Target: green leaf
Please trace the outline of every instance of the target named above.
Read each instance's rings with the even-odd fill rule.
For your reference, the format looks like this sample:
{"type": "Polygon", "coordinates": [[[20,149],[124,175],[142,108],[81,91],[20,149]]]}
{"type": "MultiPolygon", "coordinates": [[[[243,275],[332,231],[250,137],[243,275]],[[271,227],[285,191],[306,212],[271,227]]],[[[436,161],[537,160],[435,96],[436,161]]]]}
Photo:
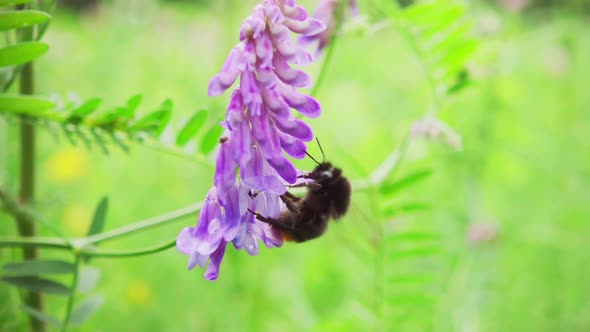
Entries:
{"type": "Polygon", "coordinates": [[[10,66],[19,64],[23,64],[31,61],[46,53],[49,47],[48,45],[42,42],[33,41],[31,42],[25,42],[5,47],[0,49],[0,67],[5,66],[10,66]]]}
{"type": "Polygon", "coordinates": [[[133,124],[129,129],[132,132],[142,132],[140,131],[155,133],[157,137],[162,133],[167,124],[171,118],[172,114],[172,109],[173,105],[171,100],[167,99],[160,107],[158,110],[151,113],[142,118],[133,124]]]}
{"type": "Polygon", "coordinates": [[[68,121],[72,122],[78,122],[82,120],[89,115],[97,110],[102,101],[102,100],[98,98],[94,98],[85,102],[77,108],[73,110],[68,118],[68,121]]]}
{"type": "Polygon", "coordinates": [[[20,4],[32,2],[32,0],[0,0],[0,6],[6,6],[20,4]]]}
{"type": "Polygon", "coordinates": [[[458,73],[454,83],[448,88],[447,93],[449,95],[455,94],[463,89],[468,86],[470,82],[469,77],[469,73],[465,68],[458,73]]]}
{"type": "Polygon", "coordinates": [[[444,9],[446,4],[442,1],[427,1],[429,2],[415,3],[400,12],[399,19],[409,21],[414,24],[428,24],[436,20],[438,14],[444,9]]]}
{"type": "Polygon", "coordinates": [[[462,40],[468,39],[467,34],[472,28],[472,24],[469,22],[462,22],[460,25],[456,26],[453,30],[448,32],[448,33],[430,44],[427,50],[429,54],[447,53],[452,49],[452,45],[458,44],[462,40]]]}
{"type": "Polygon", "coordinates": [[[31,316],[38,319],[39,320],[44,322],[49,325],[58,329],[62,329],[62,324],[60,320],[45,313],[39,311],[33,308],[26,305],[20,305],[20,309],[31,316]]]}
{"type": "Polygon", "coordinates": [[[108,145],[106,141],[104,139],[100,134],[96,128],[91,128],[91,130],[90,131],[94,139],[94,140],[101,149],[105,155],[109,155],[109,150],[107,145],[108,145]]]}
{"type": "Polygon", "coordinates": [[[68,262],[57,260],[28,260],[20,262],[5,264],[2,269],[4,273],[12,275],[27,276],[31,276],[47,274],[73,274],[76,270],[76,266],[73,264],[68,262]]]}
{"type": "Polygon", "coordinates": [[[432,232],[418,232],[420,231],[414,232],[407,231],[405,232],[395,233],[388,236],[395,241],[410,241],[431,240],[440,240],[440,235],[436,233],[432,232]]]}
{"type": "Polygon", "coordinates": [[[207,118],[207,110],[201,110],[194,114],[185,125],[181,130],[178,135],[176,141],[176,145],[180,146],[184,146],[192,137],[196,135],[201,128],[205,122],[207,118]]]}
{"type": "Polygon", "coordinates": [[[142,99],[142,95],[140,94],[139,94],[132,97],[127,101],[126,106],[127,104],[127,109],[132,113],[130,114],[134,114],[140,104],[142,99]]]}
{"type": "Polygon", "coordinates": [[[421,170],[406,176],[399,180],[391,182],[387,182],[383,184],[380,188],[380,193],[386,196],[390,196],[398,192],[403,189],[413,185],[425,179],[432,174],[432,170],[421,170]]]}
{"type": "Polygon", "coordinates": [[[427,39],[436,38],[438,34],[444,34],[453,24],[457,23],[460,18],[464,16],[466,9],[464,6],[458,5],[445,6],[447,7],[442,11],[437,14],[435,20],[431,21],[428,28],[422,33],[422,38],[427,39]]]}
{"type": "Polygon", "coordinates": [[[106,220],[109,205],[109,201],[107,196],[103,196],[99,203],[95,209],[92,221],[87,236],[89,236],[101,233],[103,231],[106,220]]]}
{"type": "Polygon", "coordinates": [[[217,123],[209,129],[201,141],[200,147],[200,151],[205,154],[210,153],[215,147],[218,143],[220,137],[223,132],[223,128],[217,123]]]}
{"type": "Polygon", "coordinates": [[[414,248],[394,249],[391,250],[391,254],[389,256],[390,259],[403,259],[421,257],[425,256],[429,256],[440,252],[440,246],[431,246],[414,248]]]}
{"type": "Polygon", "coordinates": [[[426,294],[416,293],[397,293],[399,294],[394,294],[389,297],[388,301],[391,301],[391,303],[402,304],[410,304],[429,305],[433,305],[435,299],[431,296],[426,294]]]}
{"type": "Polygon", "coordinates": [[[22,113],[27,114],[37,114],[47,110],[55,108],[57,106],[50,100],[45,98],[32,96],[16,95],[12,95],[0,94],[0,112],[22,113]]]}
{"type": "Polygon", "coordinates": [[[397,215],[404,214],[421,211],[427,210],[431,207],[425,203],[413,202],[415,203],[392,204],[382,209],[382,214],[388,217],[392,217],[397,215]]]}
{"type": "Polygon", "coordinates": [[[74,327],[78,326],[82,324],[103,306],[104,302],[103,296],[99,295],[95,295],[88,298],[76,306],[76,307],[73,311],[68,325],[74,327]]]}
{"type": "Polygon", "coordinates": [[[15,10],[9,11],[0,12],[0,31],[4,31],[8,30],[21,28],[37,24],[44,23],[50,20],[51,16],[47,13],[41,11],[35,10],[15,10]]]}
{"type": "Polygon", "coordinates": [[[463,41],[459,44],[454,44],[447,54],[444,55],[439,61],[437,66],[445,68],[445,76],[449,76],[453,75],[457,71],[462,69],[470,56],[476,51],[478,44],[477,40],[472,39],[463,41]]]}
{"type": "Polygon", "coordinates": [[[13,286],[26,289],[31,291],[64,296],[69,296],[72,294],[72,290],[64,285],[54,281],[33,276],[5,276],[0,278],[0,280],[13,286]]]}
{"type": "Polygon", "coordinates": [[[414,284],[419,283],[417,284],[430,283],[436,279],[434,275],[430,274],[418,273],[409,273],[407,274],[401,274],[392,276],[388,278],[388,282],[392,284],[414,284]]]}
{"type": "Polygon", "coordinates": [[[76,291],[82,293],[87,292],[95,288],[100,278],[100,270],[96,268],[92,267],[85,267],[79,270],[78,280],[76,288],[76,291]]]}

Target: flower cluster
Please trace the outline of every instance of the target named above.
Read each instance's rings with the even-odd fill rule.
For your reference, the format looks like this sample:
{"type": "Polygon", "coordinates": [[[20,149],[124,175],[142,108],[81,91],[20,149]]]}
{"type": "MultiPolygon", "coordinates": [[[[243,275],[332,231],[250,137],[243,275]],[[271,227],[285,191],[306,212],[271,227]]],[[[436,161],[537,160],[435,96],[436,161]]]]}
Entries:
{"type": "Polygon", "coordinates": [[[292,68],[290,64],[305,65],[312,61],[311,54],[291,42],[291,33],[307,36],[317,34],[325,28],[323,22],[309,16],[304,8],[296,4],[294,0],[265,0],[255,7],[251,15],[243,22],[240,32],[240,43],[232,49],[219,73],[209,83],[209,96],[219,96],[239,79],[239,84],[232,94],[223,125],[226,130],[220,141],[213,187],[209,191],[199,216],[197,226],[184,228],[177,237],[177,248],[181,253],[189,255],[189,270],[198,265],[203,268],[210,261],[205,274],[205,279],[214,280],[218,277],[220,264],[228,243],[232,242],[236,249],[244,249],[251,255],[258,255],[258,239],[268,247],[282,246],[283,238],[266,223],[258,221],[248,210],[256,211],[266,217],[277,218],[284,206],[279,196],[286,192],[286,185],[296,183],[300,174],[283,152],[294,158],[304,158],[306,149],[305,143],[313,139],[313,132],[305,122],[293,116],[291,109],[297,110],[300,114],[312,118],[318,117],[321,112],[320,104],[310,96],[300,93],[297,89],[311,86],[311,79],[305,72],[292,68]]]}
{"type": "Polygon", "coordinates": [[[349,12],[354,16],[358,15],[358,7],[357,0],[320,0],[317,8],[313,15],[313,17],[321,21],[326,25],[326,29],[316,34],[304,36],[300,37],[299,41],[301,45],[308,45],[317,42],[317,53],[320,54],[324,48],[328,46],[333,36],[336,32],[339,6],[341,6],[343,1],[348,1],[349,12]]]}

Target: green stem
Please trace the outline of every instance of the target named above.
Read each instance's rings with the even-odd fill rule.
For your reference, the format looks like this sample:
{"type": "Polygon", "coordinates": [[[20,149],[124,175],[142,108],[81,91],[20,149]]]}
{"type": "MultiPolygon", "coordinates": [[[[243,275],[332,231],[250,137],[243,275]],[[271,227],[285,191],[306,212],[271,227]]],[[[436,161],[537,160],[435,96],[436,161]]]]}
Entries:
{"type": "Polygon", "coordinates": [[[337,40],[338,35],[340,32],[343,20],[345,6],[347,5],[346,1],[342,1],[338,6],[336,17],[336,26],[330,37],[329,46],[319,74],[316,82],[310,94],[311,96],[316,97],[318,92],[319,88],[324,80],[327,73],[328,66],[331,62],[335,48],[337,40]]]}
{"type": "Polygon", "coordinates": [[[142,249],[134,250],[127,250],[123,251],[119,250],[101,250],[90,248],[81,249],[80,254],[84,256],[89,256],[95,258],[103,257],[106,258],[121,258],[134,257],[152,254],[166,250],[175,246],[177,241],[175,240],[164,244],[152,247],[142,249]]]}
{"type": "MultiPolygon", "coordinates": [[[[83,249],[88,246],[116,238],[121,237],[140,231],[146,230],[181,218],[190,215],[197,213],[201,208],[203,202],[199,202],[161,215],[141,221],[116,229],[85,238],[76,239],[69,241],[60,238],[48,237],[32,237],[26,238],[0,237],[0,247],[21,247],[25,248],[32,247],[32,248],[39,247],[68,250],[75,248],[79,248],[83,249]]],[[[0,189],[0,200],[4,192],[0,189]]]]}
{"type": "Polygon", "coordinates": [[[26,248],[28,247],[37,248],[41,247],[54,249],[71,250],[72,246],[65,241],[61,239],[57,238],[43,237],[29,237],[25,238],[15,237],[0,237],[0,248],[5,247],[21,247],[26,248]]]}
{"type": "Polygon", "coordinates": [[[82,239],[79,241],[82,247],[114,239],[142,230],[144,230],[161,225],[174,220],[190,215],[194,214],[200,210],[202,206],[202,202],[200,202],[195,204],[187,206],[183,208],[141,221],[109,231],[95,235],[82,239]]]}
{"type": "Polygon", "coordinates": [[[66,307],[65,317],[64,317],[61,331],[64,332],[66,331],[68,326],[75,301],[75,297],[78,280],[79,273],[80,267],[80,254],[76,253],[74,265],[75,265],[75,270],[72,279],[72,283],[71,287],[72,291],[72,295],[68,299],[66,307]]]}
{"type": "MultiPolygon", "coordinates": [[[[35,128],[30,122],[23,118],[21,121],[21,131],[20,144],[21,142],[20,187],[19,200],[20,204],[26,206],[32,204],[34,198],[35,186],[35,128]]],[[[20,78],[20,92],[26,95],[30,95],[34,93],[34,72],[33,63],[31,62],[24,65],[20,78]]],[[[18,232],[21,237],[33,237],[36,233],[35,224],[31,217],[24,215],[16,216],[18,232]]],[[[43,313],[43,300],[41,292],[28,292],[27,297],[25,301],[27,305],[43,313]]],[[[46,326],[44,322],[30,315],[31,331],[38,332],[46,331],[46,326]]],[[[23,247],[23,258],[26,260],[32,260],[38,257],[37,247],[32,246],[23,247]]]]}

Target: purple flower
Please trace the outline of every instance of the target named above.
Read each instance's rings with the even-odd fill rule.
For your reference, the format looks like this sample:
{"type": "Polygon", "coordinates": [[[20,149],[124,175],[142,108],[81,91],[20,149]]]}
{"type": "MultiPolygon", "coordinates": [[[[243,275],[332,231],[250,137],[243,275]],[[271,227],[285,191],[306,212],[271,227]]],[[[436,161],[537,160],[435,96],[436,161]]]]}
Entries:
{"type": "MultiPolygon", "coordinates": [[[[300,37],[299,42],[302,45],[308,45],[317,42],[317,48],[316,55],[320,55],[324,48],[330,43],[331,39],[336,32],[338,9],[343,0],[319,0],[319,4],[314,13],[313,17],[321,21],[326,25],[326,29],[314,35],[308,35],[300,37]]],[[[358,15],[358,7],[357,0],[347,0],[350,13],[353,16],[358,15]]]]}
{"type": "Polygon", "coordinates": [[[177,237],[177,250],[189,256],[189,270],[198,265],[203,268],[209,260],[205,279],[214,280],[219,276],[219,269],[227,244],[231,242],[237,250],[244,249],[251,255],[257,255],[259,251],[258,242],[262,241],[269,248],[282,246],[283,236],[269,225],[258,220],[248,210],[256,211],[262,215],[271,218],[278,218],[284,206],[279,196],[286,192],[286,185],[295,184],[301,174],[284,154],[300,159],[305,157],[306,145],[314,136],[310,127],[292,114],[291,108],[307,117],[314,118],[321,114],[321,106],[317,100],[296,90],[313,85],[311,79],[304,71],[292,68],[291,65],[305,65],[311,63],[312,55],[292,42],[291,33],[305,36],[316,35],[325,28],[322,22],[308,16],[307,11],[293,0],[264,0],[254,8],[253,12],[242,24],[239,37],[240,41],[230,52],[220,72],[211,79],[209,86],[209,96],[219,95],[239,81],[232,95],[222,125],[226,130],[222,138],[216,162],[214,187],[210,189],[198,219],[197,227],[185,227],[177,237]]]}

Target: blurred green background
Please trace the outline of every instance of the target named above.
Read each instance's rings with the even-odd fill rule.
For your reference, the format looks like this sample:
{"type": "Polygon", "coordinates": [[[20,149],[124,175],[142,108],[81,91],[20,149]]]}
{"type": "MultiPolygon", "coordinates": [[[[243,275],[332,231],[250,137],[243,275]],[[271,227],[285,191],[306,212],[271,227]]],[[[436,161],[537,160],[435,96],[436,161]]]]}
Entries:
{"type": "MultiPolygon", "coordinates": [[[[96,291],[105,294],[106,305],[78,331],[443,331],[590,331],[590,253],[588,249],[590,209],[590,33],[584,1],[530,3],[528,8],[513,5],[519,1],[474,2],[470,5],[468,14],[482,43],[469,68],[474,83],[446,103],[440,116],[463,137],[463,149],[457,152],[444,145],[419,141],[412,143],[400,171],[401,175],[420,169],[433,169],[431,178],[403,194],[400,201],[428,203],[428,210],[387,221],[384,230],[410,229],[427,230],[440,235],[434,242],[441,249],[434,256],[417,259],[389,259],[391,249],[377,243],[370,230],[375,224],[372,200],[363,193],[354,193],[351,213],[320,239],[299,245],[288,243],[281,249],[262,249],[259,257],[250,257],[243,251],[227,250],[218,282],[205,281],[200,270],[186,271],[187,258],[173,249],[151,256],[119,260],[95,259],[90,265],[102,271],[96,291]],[[386,276],[410,268],[428,271],[434,276],[431,283],[397,284],[386,276]],[[483,231],[490,239],[472,240],[483,231]],[[424,296],[403,296],[407,292],[424,296]]],[[[144,94],[141,110],[152,111],[166,98],[174,100],[176,121],[202,108],[221,115],[230,96],[207,98],[207,82],[220,68],[229,49],[236,43],[239,26],[257,1],[189,1],[165,2],[118,0],[80,11],[59,7],[45,39],[52,48],[37,64],[39,93],[103,98],[106,106],[116,106],[138,93],[144,94]]],[[[400,143],[413,121],[423,115],[430,103],[430,90],[415,54],[395,30],[386,28],[373,33],[349,32],[339,41],[318,98],[323,105],[324,115],[310,122],[323,145],[329,160],[342,167],[350,179],[362,179],[400,143]]],[[[98,150],[72,146],[64,138],[57,142],[46,130],[39,130],[37,207],[67,235],[84,236],[95,205],[104,194],[110,196],[109,229],[188,205],[203,199],[212,182],[213,167],[134,145],[130,156],[116,150],[107,157],[98,150]]],[[[13,122],[0,124],[0,176],[12,191],[18,187],[18,132],[13,122]]],[[[126,239],[107,243],[104,247],[132,249],[161,243],[175,238],[180,229],[197,221],[193,216],[126,239]]],[[[18,309],[19,293],[0,283],[0,331],[25,331],[27,319],[18,309]]],[[[60,317],[66,305],[62,298],[47,296],[47,311],[60,317]]],[[[14,222],[0,213],[0,233],[15,234],[14,222]]],[[[19,258],[18,250],[1,249],[1,263],[19,258]]],[[[313,168],[313,161],[297,161],[301,169],[313,168]]],[[[44,251],[42,257],[68,257],[61,253],[44,251]]],[[[321,64],[310,66],[311,77],[317,77],[321,64]]],[[[313,9],[316,1],[299,1],[313,9]]],[[[362,12],[371,2],[360,1],[362,12]]]]}

